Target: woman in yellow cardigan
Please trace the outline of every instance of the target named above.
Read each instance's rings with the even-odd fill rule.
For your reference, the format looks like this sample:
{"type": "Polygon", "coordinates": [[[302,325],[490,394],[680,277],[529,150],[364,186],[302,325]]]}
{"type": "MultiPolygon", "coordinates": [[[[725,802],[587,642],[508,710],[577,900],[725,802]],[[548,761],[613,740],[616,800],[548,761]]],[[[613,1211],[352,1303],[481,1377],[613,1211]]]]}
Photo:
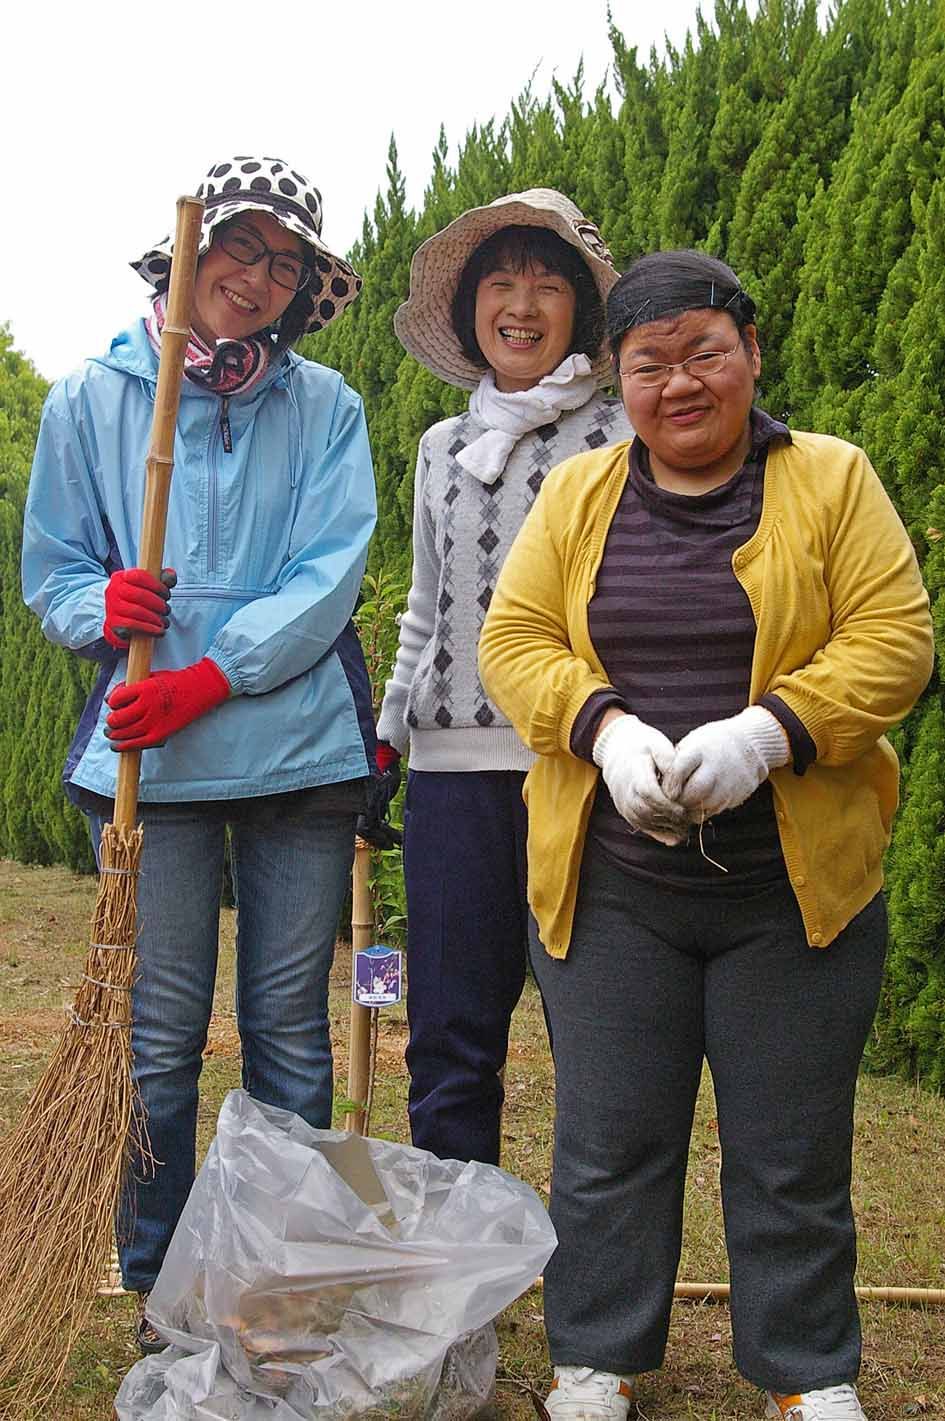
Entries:
{"type": "Polygon", "coordinates": [[[553,1421],[625,1421],[637,1374],[661,1365],[678,1260],[689,1135],[703,1057],[712,1070],[718,1113],[735,1362],[767,1394],[765,1416],[780,1421],[866,1421],[855,1390],[861,1342],[854,1292],[855,1237],[849,1193],[855,1077],[879,992],[886,942],[881,863],[898,797],[898,765],[884,733],[906,715],[930,676],[932,644],[928,604],[908,536],[863,451],[837,439],[792,430],[752,404],[761,364],[753,303],[730,268],[700,252],[651,253],[617,282],[607,303],[608,335],[634,440],[567,460],[549,475],[503,569],[479,643],[484,687],[539,757],[526,782],[533,963],[553,1032],[558,1111],[551,1210],[560,1242],[545,1276],[546,1323],[555,1376],[547,1405],[553,1421]]]}

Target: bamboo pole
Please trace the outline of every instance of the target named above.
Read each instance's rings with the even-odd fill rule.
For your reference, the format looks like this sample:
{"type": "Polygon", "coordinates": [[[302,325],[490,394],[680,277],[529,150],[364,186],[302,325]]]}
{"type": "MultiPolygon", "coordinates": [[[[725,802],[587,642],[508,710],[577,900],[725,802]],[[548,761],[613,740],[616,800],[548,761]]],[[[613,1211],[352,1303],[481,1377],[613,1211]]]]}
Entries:
{"type": "Polygon", "coordinates": [[[356,841],[352,880],[352,996],[349,1043],[348,1098],[353,1107],[345,1116],[345,1129],[361,1135],[365,1132],[366,1110],[370,1090],[372,1009],[354,1001],[354,991],[357,951],[372,945],[374,933],[374,915],[370,887],[371,848],[366,841],[358,837],[356,841]]]}
{"type": "MultiPolygon", "coordinates": [[[[918,1306],[945,1306],[945,1289],[872,1286],[855,1287],[857,1300],[867,1302],[880,1302],[918,1306]]],[[[730,1297],[730,1285],[726,1283],[704,1283],[683,1282],[675,1284],[674,1297],[680,1300],[702,1301],[707,1300],[728,1301],[730,1297]]]]}
{"type": "MultiPolygon", "coordinates": [[[[857,1300],[863,1302],[879,1302],[897,1305],[933,1307],[945,1306],[945,1289],[892,1286],[880,1286],[858,1285],[855,1290],[857,1300]]],[[[674,1299],[680,1301],[709,1301],[728,1302],[730,1298],[730,1285],[726,1283],[677,1282],[674,1287],[674,1299]]],[[[543,1287],[543,1278],[536,1279],[536,1286],[543,1287]]]]}
{"type": "MultiPolygon", "coordinates": [[[[190,334],[194,278],[204,202],[191,196],[178,199],[178,218],[165,322],[161,336],[161,351],[151,431],[151,445],[146,464],[146,484],[137,564],[157,578],[161,574],[173,461],[176,425],[186,352],[190,334]]],[[[141,751],[130,751],[120,754],[113,823],[118,830],[129,832],[135,827],[141,751]]],[[[150,673],[154,639],[146,634],[131,637],[126,677],[128,685],[145,679],[150,673]]]]}
{"type": "Polygon", "coordinates": [[[917,1306],[945,1306],[945,1289],[872,1286],[858,1286],[855,1291],[858,1300],[917,1306]]]}
{"type": "MultiPolygon", "coordinates": [[[[146,1161],[149,1154],[132,1082],[131,1005],[137,927],[136,890],[143,834],[136,823],[140,754],[127,752],[119,757],[114,823],[103,828],[99,857],[100,875],[84,975],[57,1048],[17,1123],[0,1145],[0,1414],[32,1418],[60,1382],[72,1347],[85,1325],[112,1242],[115,1211],[133,1151],[146,1161]]],[[[179,199],[167,321],[163,336],[144,501],[140,564],[156,575],[160,573],[183,362],[187,343],[203,205],[197,198],[179,199]]],[[[132,637],[127,680],[142,679],[150,670],[152,639],[132,637]]]]}

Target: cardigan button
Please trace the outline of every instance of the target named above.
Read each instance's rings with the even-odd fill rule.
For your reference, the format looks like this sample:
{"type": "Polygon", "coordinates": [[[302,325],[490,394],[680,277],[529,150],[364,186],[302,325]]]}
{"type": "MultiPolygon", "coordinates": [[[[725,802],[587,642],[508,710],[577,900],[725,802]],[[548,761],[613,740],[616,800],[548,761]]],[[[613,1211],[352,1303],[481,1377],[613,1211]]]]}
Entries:
{"type": "Polygon", "coordinates": [[[816,946],[822,945],[823,937],[822,932],[814,931],[811,935],[811,943],[816,946]]]}
{"type": "Polygon", "coordinates": [[[794,887],[800,888],[804,887],[807,881],[805,876],[799,873],[793,880],[794,887]]]}

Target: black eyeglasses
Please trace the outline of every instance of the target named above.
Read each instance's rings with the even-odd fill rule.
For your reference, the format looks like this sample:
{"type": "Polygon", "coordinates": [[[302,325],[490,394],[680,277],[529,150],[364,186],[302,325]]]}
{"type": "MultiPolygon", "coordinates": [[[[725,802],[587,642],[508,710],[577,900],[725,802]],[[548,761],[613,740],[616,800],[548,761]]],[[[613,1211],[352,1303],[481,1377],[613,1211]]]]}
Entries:
{"type": "Polygon", "coordinates": [[[267,246],[252,229],[238,224],[223,229],[216,239],[217,243],[227,255],[245,265],[255,265],[268,256],[268,271],[272,280],[282,288],[297,292],[303,290],[310,280],[311,270],[300,258],[289,253],[277,251],[267,246]]]}

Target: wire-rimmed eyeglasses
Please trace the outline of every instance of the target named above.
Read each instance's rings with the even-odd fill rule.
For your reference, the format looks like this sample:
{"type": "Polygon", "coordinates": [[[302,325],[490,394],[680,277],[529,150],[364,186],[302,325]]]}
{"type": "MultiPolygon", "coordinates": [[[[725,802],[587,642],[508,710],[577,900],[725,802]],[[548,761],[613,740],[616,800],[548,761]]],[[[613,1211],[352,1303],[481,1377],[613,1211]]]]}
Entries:
{"type": "Polygon", "coordinates": [[[639,388],[655,388],[664,386],[676,370],[682,370],[688,375],[700,381],[723,370],[728,358],[737,351],[741,343],[737,341],[730,350],[699,352],[678,363],[645,363],[626,370],[620,368],[619,372],[622,378],[634,380],[639,388]]]}

